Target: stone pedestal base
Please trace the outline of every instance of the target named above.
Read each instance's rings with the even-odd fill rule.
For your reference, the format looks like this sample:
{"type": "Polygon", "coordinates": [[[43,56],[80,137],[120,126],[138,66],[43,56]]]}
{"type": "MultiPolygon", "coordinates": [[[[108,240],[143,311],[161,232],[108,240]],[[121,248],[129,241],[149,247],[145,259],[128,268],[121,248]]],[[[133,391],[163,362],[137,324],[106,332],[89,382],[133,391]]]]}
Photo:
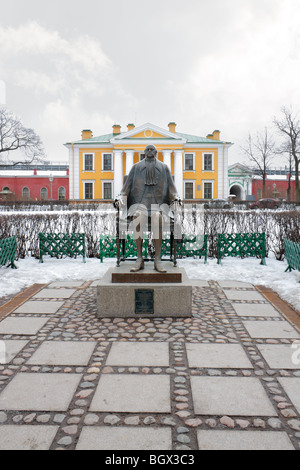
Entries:
{"type": "Polygon", "coordinates": [[[153,270],[153,263],[145,263],[145,269],[136,273],[130,273],[131,264],[125,262],[122,266],[114,268],[110,268],[97,287],[97,317],[187,317],[191,316],[192,298],[192,286],[183,268],[174,268],[171,263],[164,263],[168,273],[158,273],[153,270]]]}

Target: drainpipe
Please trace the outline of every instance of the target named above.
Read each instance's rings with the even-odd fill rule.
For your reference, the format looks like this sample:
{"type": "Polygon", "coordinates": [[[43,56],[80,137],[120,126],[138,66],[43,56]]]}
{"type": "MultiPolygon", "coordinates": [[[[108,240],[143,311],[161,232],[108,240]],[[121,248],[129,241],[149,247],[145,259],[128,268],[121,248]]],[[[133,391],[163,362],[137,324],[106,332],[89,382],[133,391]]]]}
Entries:
{"type": "Polygon", "coordinates": [[[225,155],[224,157],[225,151],[225,145],[226,145],[224,141],[223,144],[223,200],[225,196],[225,155]]]}
{"type": "Polygon", "coordinates": [[[72,193],[72,198],[74,201],[74,146],[72,142],[71,146],[72,144],[72,188],[73,186],[72,193]]]}

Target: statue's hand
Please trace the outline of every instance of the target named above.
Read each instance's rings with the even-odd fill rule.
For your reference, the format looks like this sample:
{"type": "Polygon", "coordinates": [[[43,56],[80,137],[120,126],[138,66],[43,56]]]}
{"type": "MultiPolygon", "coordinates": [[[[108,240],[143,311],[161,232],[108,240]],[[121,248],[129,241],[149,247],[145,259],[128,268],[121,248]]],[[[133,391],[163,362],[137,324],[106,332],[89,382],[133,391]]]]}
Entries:
{"type": "Polygon", "coordinates": [[[117,196],[114,201],[113,204],[116,209],[120,210],[123,205],[124,208],[124,205],[126,200],[127,199],[121,196],[117,196]]]}
{"type": "Polygon", "coordinates": [[[120,207],[121,200],[117,197],[114,201],[113,204],[116,209],[119,209],[120,207]]]}
{"type": "Polygon", "coordinates": [[[174,204],[178,204],[180,207],[182,204],[182,199],[178,196],[176,196],[174,200],[174,204]]]}

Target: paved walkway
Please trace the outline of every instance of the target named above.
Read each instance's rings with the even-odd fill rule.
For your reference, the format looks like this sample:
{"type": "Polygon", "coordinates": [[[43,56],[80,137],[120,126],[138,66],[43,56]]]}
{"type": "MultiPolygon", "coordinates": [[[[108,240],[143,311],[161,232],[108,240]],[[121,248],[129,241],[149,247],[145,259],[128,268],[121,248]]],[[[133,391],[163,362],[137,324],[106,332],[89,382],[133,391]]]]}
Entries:
{"type": "Polygon", "coordinates": [[[82,281],[36,285],[0,306],[0,449],[38,449],[175,450],[221,449],[300,449],[300,345],[295,342],[300,340],[298,315],[290,310],[294,325],[286,318],[284,302],[276,304],[276,296],[267,290],[263,292],[251,285],[239,282],[204,282],[193,289],[193,316],[189,318],[111,318],[97,319],[96,314],[96,282],[82,281]]]}

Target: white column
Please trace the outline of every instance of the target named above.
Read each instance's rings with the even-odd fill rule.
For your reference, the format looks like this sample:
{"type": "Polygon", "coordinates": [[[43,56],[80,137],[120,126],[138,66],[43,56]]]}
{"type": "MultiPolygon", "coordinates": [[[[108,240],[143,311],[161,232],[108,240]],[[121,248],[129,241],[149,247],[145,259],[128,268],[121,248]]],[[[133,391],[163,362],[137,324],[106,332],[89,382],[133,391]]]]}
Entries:
{"type": "Polygon", "coordinates": [[[79,199],[79,148],[74,147],[74,166],[73,170],[74,174],[74,199],[79,199]]]}
{"type": "Polygon", "coordinates": [[[129,149],[131,150],[125,150],[126,154],[126,175],[128,175],[134,163],[134,150],[133,150],[129,149]]]}
{"type": "Polygon", "coordinates": [[[183,155],[183,150],[174,150],[175,157],[174,160],[174,181],[179,197],[183,198],[183,165],[182,161],[183,155]]]}
{"type": "Polygon", "coordinates": [[[171,172],[171,154],[172,152],[173,151],[165,149],[167,150],[162,150],[163,156],[163,160],[165,164],[169,167],[169,168],[171,172]]]}
{"type": "Polygon", "coordinates": [[[123,184],[123,172],[122,157],[123,151],[121,150],[115,150],[114,153],[114,197],[118,196],[122,188],[123,184]]]}

